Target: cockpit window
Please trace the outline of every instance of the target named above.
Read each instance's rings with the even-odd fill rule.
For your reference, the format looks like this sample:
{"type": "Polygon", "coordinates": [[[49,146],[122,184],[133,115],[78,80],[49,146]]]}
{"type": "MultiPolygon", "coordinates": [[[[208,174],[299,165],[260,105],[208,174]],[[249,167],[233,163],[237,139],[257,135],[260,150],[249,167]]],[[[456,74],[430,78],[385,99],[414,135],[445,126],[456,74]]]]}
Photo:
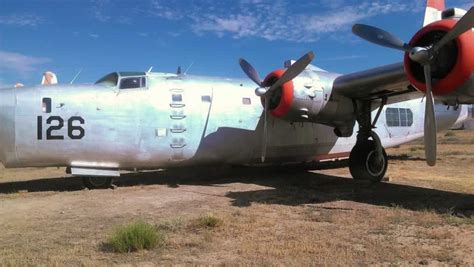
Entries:
{"type": "Polygon", "coordinates": [[[146,73],[142,72],[115,72],[109,74],[98,80],[95,84],[122,89],[132,89],[147,88],[147,80],[146,73]]]}
{"type": "Polygon", "coordinates": [[[120,81],[120,89],[130,89],[145,88],[146,86],[146,77],[129,77],[125,78],[122,78],[120,81]]]}
{"type": "Polygon", "coordinates": [[[107,75],[97,81],[96,84],[98,84],[110,87],[115,87],[117,86],[119,77],[117,73],[114,72],[107,75]]]}

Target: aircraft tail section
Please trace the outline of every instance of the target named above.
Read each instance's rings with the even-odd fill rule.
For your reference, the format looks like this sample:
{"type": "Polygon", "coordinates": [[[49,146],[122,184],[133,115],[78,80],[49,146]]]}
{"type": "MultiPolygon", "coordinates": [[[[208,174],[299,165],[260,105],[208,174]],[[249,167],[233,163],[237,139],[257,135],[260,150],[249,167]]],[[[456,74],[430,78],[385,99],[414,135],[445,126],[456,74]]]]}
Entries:
{"type": "Polygon", "coordinates": [[[424,21],[423,26],[425,26],[429,24],[442,19],[442,11],[444,11],[446,7],[445,4],[445,0],[427,0],[427,5],[425,13],[424,21]]]}

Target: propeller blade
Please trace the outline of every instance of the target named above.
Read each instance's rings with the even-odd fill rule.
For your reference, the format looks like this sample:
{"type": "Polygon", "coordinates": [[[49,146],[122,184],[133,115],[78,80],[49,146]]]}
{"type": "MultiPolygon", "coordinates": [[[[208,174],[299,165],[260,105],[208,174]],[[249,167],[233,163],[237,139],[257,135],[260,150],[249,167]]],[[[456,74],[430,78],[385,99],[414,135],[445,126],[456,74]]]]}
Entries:
{"type": "Polygon", "coordinates": [[[381,29],[372,26],[361,24],[355,24],[352,29],[353,33],[361,38],[373,43],[383,46],[400,50],[407,52],[411,50],[410,46],[394,35],[381,29]]]}
{"type": "Polygon", "coordinates": [[[293,79],[306,69],[306,68],[311,62],[314,58],[314,54],[313,52],[309,52],[299,59],[287,69],[283,75],[277,80],[265,94],[265,97],[269,95],[275,90],[287,82],[293,79]]]}
{"type": "Polygon", "coordinates": [[[239,61],[239,63],[242,69],[247,76],[259,86],[262,87],[262,81],[256,70],[252,67],[253,66],[244,59],[242,57],[239,61]]]}
{"type": "Polygon", "coordinates": [[[267,116],[269,104],[269,99],[267,98],[265,98],[264,111],[264,124],[263,137],[261,155],[261,162],[263,163],[265,162],[267,147],[267,116]]]}
{"type": "Polygon", "coordinates": [[[450,31],[438,42],[434,45],[433,50],[433,51],[437,52],[438,51],[445,45],[459,36],[465,32],[474,28],[474,7],[470,7],[472,8],[459,20],[454,28],[450,31]]]}
{"type": "Polygon", "coordinates": [[[430,63],[429,64],[424,65],[424,71],[426,82],[427,87],[426,96],[425,119],[424,124],[424,138],[425,154],[428,166],[435,166],[437,158],[437,136],[436,134],[437,130],[435,114],[434,107],[434,99],[432,90],[431,69],[430,63]]]}

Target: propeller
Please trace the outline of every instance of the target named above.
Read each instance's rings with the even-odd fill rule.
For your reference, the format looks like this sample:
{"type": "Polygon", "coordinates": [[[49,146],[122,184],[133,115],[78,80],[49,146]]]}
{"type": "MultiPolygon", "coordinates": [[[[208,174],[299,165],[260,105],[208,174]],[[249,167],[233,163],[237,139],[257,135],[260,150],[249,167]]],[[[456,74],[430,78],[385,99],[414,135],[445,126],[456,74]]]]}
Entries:
{"type": "Polygon", "coordinates": [[[426,83],[427,87],[426,96],[425,115],[424,122],[424,137],[425,155],[428,166],[435,166],[436,162],[437,148],[437,128],[434,107],[434,98],[432,90],[431,67],[430,63],[429,64],[424,65],[424,72],[426,79],[426,83]]]}
{"type": "Polygon", "coordinates": [[[411,51],[411,47],[400,39],[390,33],[378,28],[372,26],[361,24],[355,24],[352,29],[353,33],[361,38],[373,43],[390,48],[401,50],[407,52],[411,51]]]}
{"type": "Polygon", "coordinates": [[[434,101],[432,81],[431,64],[435,62],[439,50],[465,32],[474,28],[474,7],[469,10],[443,38],[434,44],[427,47],[412,47],[402,41],[394,35],[376,27],[360,24],[355,24],[352,29],[354,34],[370,42],[386,47],[400,50],[409,53],[409,58],[423,66],[427,90],[426,91],[426,101],[424,127],[424,140],[426,161],[429,166],[433,166],[436,164],[437,144],[437,139],[436,132],[437,128],[434,107],[434,101]]]}
{"type": "Polygon", "coordinates": [[[250,63],[245,60],[246,59],[241,58],[239,61],[239,63],[242,69],[246,75],[260,87],[263,87],[261,78],[260,77],[257,72],[250,63]]]}
{"type": "Polygon", "coordinates": [[[267,122],[269,107],[270,100],[272,93],[284,84],[292,80],[305,70],[306,68],[314,58],[314,52],[309,52],[299,59],[287,69],[283,75],[272,85],[266,88],[256,70],[252,66],[249,62],[244,59],[240,59],[239,63],[242,69],[247,76],[259,86],[255,92],[257,96],[264,98],[264,121],[263,138],[261,154],[261,161],[265,162],[267,147],[267,126],[268,122],[267,122]]]}
{"type": "Polygon", "coordinates": [[[460,35],[467,31],[472,29],[474,26],[474,7],[470,7],[472,8],[457,22],[455,27],[442,38],[439,42],[434,45],[433,50],[436,52],[449,42],[455,39],[460,35]]]}

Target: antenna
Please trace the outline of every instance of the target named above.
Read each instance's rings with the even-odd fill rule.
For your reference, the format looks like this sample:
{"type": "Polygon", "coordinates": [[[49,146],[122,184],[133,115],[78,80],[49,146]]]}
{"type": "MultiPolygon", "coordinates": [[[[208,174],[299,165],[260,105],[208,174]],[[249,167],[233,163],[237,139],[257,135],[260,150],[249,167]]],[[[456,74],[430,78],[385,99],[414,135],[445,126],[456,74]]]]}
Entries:
{"type": "Polygon", "coordinates": [[[191,68],[194,64],[194,62],[192,62],[188,68],[184,71],[183,75],[186,75],[187,73],[191,68]]]}
{"type": "Polygon", "coordinates": [[[152,65],[148,70],[147,73],[150,73],[152,71],[153,67],[152,65]]]}
{"type": "Polygon", "coordinates": [[[178,66],[177,72],[176,72],[178,76],[181,75],[182,75],[182,71],[181,66],[178,66]]]}
{"type": "Polygon", "coordinates": [[[73,84],[75,80],[76,80],[83,70],[83,68],[81,68],[71,81],[70,84],[73,84]]]}

